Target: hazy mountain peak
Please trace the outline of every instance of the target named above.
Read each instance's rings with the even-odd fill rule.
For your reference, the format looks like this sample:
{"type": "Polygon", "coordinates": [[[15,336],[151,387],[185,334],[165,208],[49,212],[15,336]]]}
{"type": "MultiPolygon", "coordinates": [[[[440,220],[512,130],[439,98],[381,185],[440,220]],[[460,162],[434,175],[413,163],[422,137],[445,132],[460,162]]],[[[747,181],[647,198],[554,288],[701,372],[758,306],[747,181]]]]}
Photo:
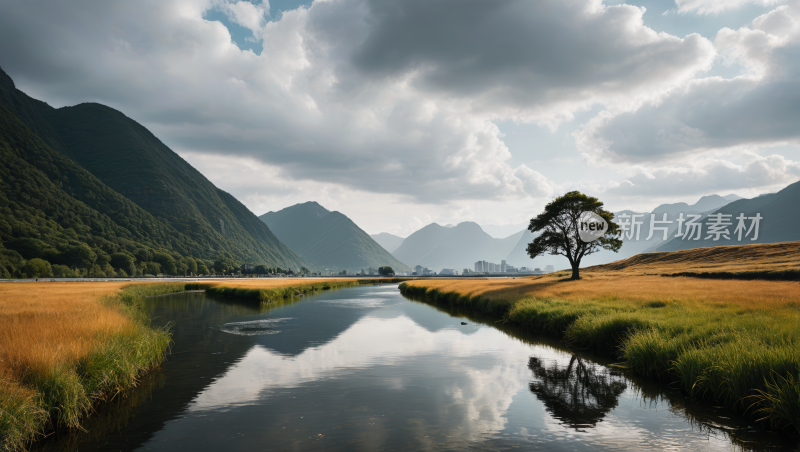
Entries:
{"type": "Polygon", "coordinates": [[[679,214],[680,213],[688,213],[692,212],[697,213],[717,209],[730,203],[730,201],[721,196],[715,194],[701,197],[697,202],[692,205],[683,202],[668,204],[662,204],[655,208],[652,212],[657,214],[666,213],[670,216],[679,214]]]}
{"type": "Polygon", "coordinates": [[[436,270],[443,268],[454,268],[458,269],[471,268],[477,260],[485,260],[500,263],[516,245],[523,232],[519,231],[515,234],[505,239],[495,239],[485,232],[480,225],[472,221],[464,221],[453,227],[444,227],[433,223],[415,232],[405,239],[392,254],[400,260],[410,265],[421,265],[436,270]]]}
{"type": "Polygon", "coordinates": [[[405,238],[394,235],[389,233],[382,232],[377,234],[372,234],[369,236],[390,253],[394,252],[397,248],[401,245],[405,238]]]}
{"type": "Polygon", "coordinates": [[[259,217],[273,232],[276,236],[293,250],[318,267],[338,271],[345,269],[350,273],[369,267],[375,268],[388,265],[400,272],[410,269],[395,258],[348,217],[339,211],[329,211],[313,200],[284,208],[277,212],[269,212],[259,217]]]}
{"type": "Polygon", "coordinates": [[[316,202],[314,201],[308,201],[308,202],[296,204],[281,210],[284,211],[288,209],[299,211],[300,210],[314,214],[321,218],[331,212],[316,202]]]}
{"type": "Polygon", "coordinates": [[[466,229],[484,232],[480,225],[474,222],[470,221],[465,221],[460,223],[454,228],[462,229],[466,229]]]}
{"type": "Polygon", "coordinates": [[[435,222],[433,222],[421,228],[417,231],[415,233],[423,230],[438,229],[444,229],[445,227],[435,222]]]}
{"type": "Polygon", "coordinates": [[[724,199],[730,202],[736,201],[742,199],[746,199],[736,194],[729,194],[722,197],[724,198],[724,199]]]}
{"type": "Polygon", "coordinates": [[[704,212],[709,210],[718,208],[723,206],[731,202],[720,196],[715,194],[701,197],[695,204],[691,206],[693,210],[700,212],[704,212]]]}

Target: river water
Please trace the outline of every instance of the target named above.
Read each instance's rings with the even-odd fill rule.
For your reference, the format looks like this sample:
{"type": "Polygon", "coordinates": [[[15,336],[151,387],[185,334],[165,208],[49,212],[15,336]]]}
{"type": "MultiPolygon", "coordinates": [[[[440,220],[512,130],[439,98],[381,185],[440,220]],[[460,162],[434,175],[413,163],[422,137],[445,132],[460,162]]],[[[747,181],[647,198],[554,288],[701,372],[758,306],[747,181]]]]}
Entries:
{"type": "Polygon", "coordinates": [[[617,450],[798,450],[798,439],[764,431],[720,407],[690,401],[676,391],[624,374],[602,359],[584,354],[574,355],[554,340],[533,335],[484,317],[437,307],[401,297],[396,284],[342,289],[267,308],[212,298],[201,294],[181,294],[147,299],[147,306],[156,325],[172,324],[174,345],[164,366],[145,377],[139,387],[114,399],[85,421],[86,432],[59,435],[37,445],[39,451],[94,450],[110,451],[239,450],[277,451],[528,450],[580,451],[617,450]]]}

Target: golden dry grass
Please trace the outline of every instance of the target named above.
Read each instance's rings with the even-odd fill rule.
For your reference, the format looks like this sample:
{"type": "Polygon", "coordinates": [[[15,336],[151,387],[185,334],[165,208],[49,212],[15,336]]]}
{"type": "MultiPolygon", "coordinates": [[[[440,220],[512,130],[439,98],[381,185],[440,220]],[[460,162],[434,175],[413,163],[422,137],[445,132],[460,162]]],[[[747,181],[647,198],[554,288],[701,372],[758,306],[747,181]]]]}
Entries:
{"type": "Polygon", "coordinates": [[[408,285],[436,289],[442,292],[454,292],[465,295],[480,296],[498,300],[514,301],[526,298],[557,298],[565,300],[596,299],[613,299],[618,302],[624,300],[636,303],[658,301],[679,302],[703,305],[721,304],[746,308],[773,309],[786,307],[793,308],[800,306],[800,283],[787,281],[760,281],[720,280],[689,278],[669,278],[658,276],[638,276],[622,274],[601,275],[597,274],[587,274],[581,280],[571,281],[567,278],[550,275],[535,277],[473,280],[469,279],[439,279],[408,281],[408,285]]]}
{"type": "Polygon", "coordinates": [[[768,244],[740,245],[698,248],[671,252],[645,253],[610,263],[581,269],[582,274],[590,273],[667,274],[686,272],[734,272],[800,270],[800,241],[768,244]]]}
{"type": "Polygon", "coordinates": [[[513,301],[525,298],[557,298],[565,300],[594,299],[611,299],[635,302],[667,301],[702,305],[713,304],[739,307],[749,309],[768,309],[795,308],[800,306],[800,283],[789,281],[737,280],[723,280],[688,278],[668,278],[657,275],[687,272],[730,272],[791,270],[800,269],[800,242],[712,247],[670,252],[640,254],[630,258],[581,270],[582,280],[571,281],[561,273],[531,277],[439,280],[435,279],[414,281],[406,284],[462,294],[513,301]]]}
{"type": "MultiPolygon", "coordinates": [[[[118,309],[100,304],[99,300],[104,296],[118,293],[132,283],[125,281],[115,282],[54,282],[6,283],[0,284],[0,364],[0,375],[13,380],[19,379],[26,370],[51,368],[59,364],[73,363],[87,355],[105,337],[119,334],[132,327],[132,320],[118,309]]],[[[245,288],[277,288],[333,280],[305,278],[301,279],[237,279],[214,281],[209,285],[245,288]]],[[[133,284],[159,284],[157,281],[133,284]]]]}
{"type": "Polygon", "coordinates": [[[131,319],[118,309],[105,306],[98,302],[101,297],[118,292],[131,282],[42,282],[38,283],[0,283],[0,372],[0,376],[17,380],[26,370],[33,369],[51,368],[59,364],[72,363],[87,355],[103,337],[123,332],[132,326],[131,319]]]}

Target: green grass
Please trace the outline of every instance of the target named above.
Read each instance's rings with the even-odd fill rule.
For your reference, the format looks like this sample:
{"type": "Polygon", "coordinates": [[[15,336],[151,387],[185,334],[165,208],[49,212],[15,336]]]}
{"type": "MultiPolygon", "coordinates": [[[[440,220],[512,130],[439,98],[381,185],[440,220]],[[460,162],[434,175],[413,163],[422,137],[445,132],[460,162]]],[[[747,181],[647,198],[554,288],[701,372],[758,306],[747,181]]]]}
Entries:
{"type": "Polygon", "coordinates": [[[595,350],[620,360],[621,364],[636,374],[679,385],[683,391],[693,397],[711,400],[752,416],[776,429],[800,431],[800,310],[794,313],[721,307],[692,307],[677,303],[657,301],[642,304],[628,303],[615,297],[577,300],[563,300],[555,298],[525,298],[517,301],[491,300],[400,284],[400,290],[404,295],[452,305],[469,307],[502,316],[508,322],[521,325],[532,331],[550,334],[564,339],[571,347],[595,350]]]}
{"type": "Polygon", "coordinates": [[[383,279],[357,280],[333,280],[329,281],[301,283],[290,286],[270,288],[241,288],[221,286],[213,286],[201,283],[190,283],[185,285],[186,290],[205,290],[207,295],[229,298],[233,298],[258,303],[272,303],[282,300],[289,299],[320,291],[363,285],[382,284],[400,282],[406,280],[401,278],[387,278],[383,279]]]}
{"type": "Polygon", "coordinates": [[[124,334],[101,338],[97,347],[87,356],[77,362],[46,369],[29,369],[18,385],[0,378],[0,411],[0,451],[24,450],[25,444],[39,437],[51,429],[80,429],[82,418],[97,404],[124,390],[135,386],[143,373],[159,365],[163,360],[170,341],[170,334],[167,328],[151,328],[149,316],[139,307],[143,297],[185,291],[185,284],[138,285],[125,288],[119,295],[105,297],[100,303],[118,307],[134,320],[134,328],[124,334]]]}
{"type": "Polygon", "coordinates": [[[17,385],[0,377],[0,450],[7,451],[22,450],[24,444],[39,435],[49,419],[48,412],[42,407],[43,402],[41,393],[33,391],[28,391],[17,385]]]}

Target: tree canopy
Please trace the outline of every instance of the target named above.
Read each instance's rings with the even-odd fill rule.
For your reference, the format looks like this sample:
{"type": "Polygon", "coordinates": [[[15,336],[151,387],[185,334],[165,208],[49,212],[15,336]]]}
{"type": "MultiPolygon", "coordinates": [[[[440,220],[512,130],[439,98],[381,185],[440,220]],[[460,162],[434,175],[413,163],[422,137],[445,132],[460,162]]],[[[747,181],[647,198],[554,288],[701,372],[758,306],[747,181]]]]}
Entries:
{"type": "Polygon", "coordinates": [[[395,272],[391,266],[380,266],[378,270],[379,275],[384,276],[392,276],[396,273],[395,272]]]}
{"type": "Polygon", "coordinates": [[[531,220],[528,229],[533,233],[542,232],[527,247],[527,253],[532,259],[547,253],[554,255],[561,255],[567,257],[572,269],[572,279],[579,279],[579,266],[583,257],[603,249],[618,252],[622,245],[622,241],[618,238],[619,226],[613,222],[614,214],[603,209],[603,203],[596,198],[588,196],[577,191],[572,191],[555,199],[547,204],[543,212],[531,220]],[[591,241],[587,241],[581,238],[581,227],[587,227],[586,216],[592,214],[599,216],[607,225],[607,229],[595,239],[591,241]]]}

